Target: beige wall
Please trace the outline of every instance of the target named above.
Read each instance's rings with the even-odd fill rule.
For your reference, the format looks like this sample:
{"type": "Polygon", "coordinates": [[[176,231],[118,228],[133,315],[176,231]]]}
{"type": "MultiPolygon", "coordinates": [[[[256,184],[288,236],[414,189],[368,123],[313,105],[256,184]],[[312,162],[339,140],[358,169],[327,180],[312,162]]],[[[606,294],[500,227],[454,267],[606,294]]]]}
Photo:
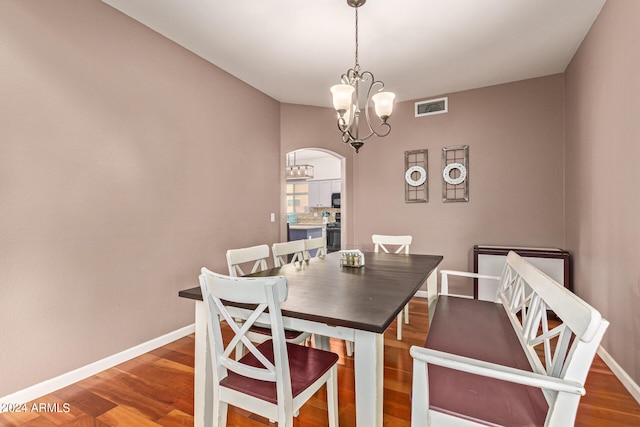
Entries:
{"type": "Polygon", "coordinates": [[[560,247],[564,245],[563,216],[563,75],[547,77],[457,93],[449,94],[449,113],[419,118],[414,117],[414,102],[399,103],[391,119],[392,131],[387,138],[369,140],[357,155],[341,142],[335,123],[335,113],[330,109],[293,106],[285,106],[282,111],[283,150],[319,145],[349,155],[351,197],[347,199],[350,204],[349,226],[348,244],[371,250],[371,234],[412,234],[414,238],[412,248],[414,252],[444,254],[443,267],[465,269],[472,268],[471,253],[474,244],[496,244],[528,246],[560,247]],[[470,159],[469,166],[470,199],[468,203],[442,203],[441,153],[442,147],[469,144],[470,159]],[[428,149],[429,203],[407,204],[404,200],[404,150],[428,149]]]}
{"type": "Polygon", "coordinates": [[[400,103],[393,116],[392,133],[387,138],[373,142],[362,149],[355,162],[355,244],[371,247],[371,234],[413,234],[412,252],[444,254],[443,268],[467,269],[472,267],[472,248],[477,244],[555,247],[563,245],[563,75],[554,76],[449,94],[449,113],[418,118],[414,117],[414,102],[400,103]],[[469,202],[442,203],[442,147],[469,145],[469,202]],[[404,150],[428,149],[429,203],[409,204],[404,202],[404,150]]]}
{"type": "Polygon", "coordinates": [[[640,45],[640,2],[633,0],[613,0],[607,2],[566,72],[566,246],[573,253],[576,292],[594,305],[611,323],[602,345],[636,382],[640,382],[640,276],[638,268],[638,255],[640,251],[640,193],[637,188],[640,178],[640,168],[636,165],[640,158],[640,57],[637,50],[640,45]]]}
{"type": "Polygon", "coordinates": [[[192,323],[193,305],[176,297],[179,289],[194,285],[201,265],[224,272],[225,249],[282,239],[284,153],[299,148],[322,148],[345,158],[345,233],[348,244],[369,248],[372,233],[411,233],[414,237],[413,252],[444,254],[446,268],[470,268],[474,243],[565,247],[573,252],[576,292],[598,307],[613,322],[603,345],[637,382],[640,374],[638,347],[640,278],[633,267],[640,239],[638,192],[630,184],[640,181],[632,162],[639,158],[639,57],[628,54],[638,49],[640,4],[634,0],[609,1],[565,74],[547,77],[451,94],[448,114],[414,119],[412,102],[399,103],[392,119],[392,135],[368,142],[358,155],[340,141],[333,110],[278,103],[97,0],[62,0],[54,2],[0,1],[0,353],[0,397],[192,323]],[[441,203],[441,147],[463,144],[470,145],[470,203],[441,203]],[[404,204],[404,150],[429,149],[430,202],[425,204],[404,204]],[[268,222],[271,211],[281,215],[277,223],[268,222]],[[564,140],[565,90],[566,94],[566,148],[564,140]]]}
{"type": "Polygon", "coordinates": [[[1,1],[0,11],[0,397],[193,323],[193,303],[177,297],[178,290],[197,285],[197,276],[202,265],[225,272],[224,251],[230,246],[273,242],[279,238],[280,225],[269,221],[269,212],[280,212],[279,135],[280,104],[97,0],[64,0],[56,1],[1,1]]]}

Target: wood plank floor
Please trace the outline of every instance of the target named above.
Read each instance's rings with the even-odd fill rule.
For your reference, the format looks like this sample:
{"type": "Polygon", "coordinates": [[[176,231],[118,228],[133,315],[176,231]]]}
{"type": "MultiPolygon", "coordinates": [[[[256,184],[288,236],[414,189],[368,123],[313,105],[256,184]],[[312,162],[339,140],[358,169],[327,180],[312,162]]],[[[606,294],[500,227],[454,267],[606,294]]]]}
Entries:
{"type": "MultiPolygon", "coordinates": [[[[44,427],[55,426],[76,427],[93,426],[97,427],[116,426],[132,427],[157,426],[193,426],[193,384],[194,340],[193,335],[179,340],[27,404],[27,413],[0,413],[0,426],[33,426],[44,427]]],[[[403,326],[403,341],[399,342],[395,339],[395,321],[385,335],[384,426],[410,426],[410,397],[412,363],[409,353],[410,346],[423,344],[428,325],[426,300],[415,298],[411,303],[410,325],[403,326]]],[[[593,363],[586,384],[587,394],[581,400],[576,426],[618,427],[640,426],[640,407],[598,356],[593,363]]],[[[346,356],[343,342],[331,340],[332,350],[340,355],[339,378],[339,399],[340,425],[346,427],[355,426],[354,385],[353,359],[346,356]]],[[[326,395],[322,390],[303,407],[294,423],[295,427],[327,426],[326,395]]],[[[228,427],[258,427],[270,424],[267,420],[232,407],[229,416],[228,427]]]]}

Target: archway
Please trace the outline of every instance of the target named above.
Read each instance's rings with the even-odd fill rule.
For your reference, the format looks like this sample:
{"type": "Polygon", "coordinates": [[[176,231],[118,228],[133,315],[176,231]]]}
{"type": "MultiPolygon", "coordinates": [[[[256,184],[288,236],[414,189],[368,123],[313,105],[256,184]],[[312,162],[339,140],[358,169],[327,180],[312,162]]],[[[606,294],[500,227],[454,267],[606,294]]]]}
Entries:
{"type": "Polygon", "coordinates": [[[309,237],[315,237],[321,231],[323,236],[327,237],[328,251],[337,251],[345,246],[345,214],[348,210],[346,204],[346,187],[345,177],[346,161],[344,157],[332,151],[319,148],[303,148],[286,153],[286,166],[287,170],[291,169],[308,171],[312,165],[313,170],[313,176],[298,177],[289,175],[285,172],[284,191],[284,201],[287,217],[286,240],[296,240],[303,237],[304,232],[295,230],[308,230],[309,237]]]}

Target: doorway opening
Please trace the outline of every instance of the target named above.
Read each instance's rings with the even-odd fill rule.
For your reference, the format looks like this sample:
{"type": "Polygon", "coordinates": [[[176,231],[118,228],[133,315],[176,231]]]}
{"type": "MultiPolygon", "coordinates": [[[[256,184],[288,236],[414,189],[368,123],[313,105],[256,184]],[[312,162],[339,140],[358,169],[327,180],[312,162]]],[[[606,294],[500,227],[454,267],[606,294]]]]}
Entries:
{"type": "Polygon", "coordinates": [[[307,171],[303,177],[299,177],[294,174],[285,174],[285,191],[287,226],[287,241],[324,236],[327,240],[327,248],[328,252],[338,251],[343,247],[345,215],[345,191],[346,187],[344,182],[345,158],[329,150],[310,148],[306,148],[292,151],[286,154],[286,165],[288,169],[303,170],[307,171]],[[314,175],[310,177],[310,169],[314,175]]]}

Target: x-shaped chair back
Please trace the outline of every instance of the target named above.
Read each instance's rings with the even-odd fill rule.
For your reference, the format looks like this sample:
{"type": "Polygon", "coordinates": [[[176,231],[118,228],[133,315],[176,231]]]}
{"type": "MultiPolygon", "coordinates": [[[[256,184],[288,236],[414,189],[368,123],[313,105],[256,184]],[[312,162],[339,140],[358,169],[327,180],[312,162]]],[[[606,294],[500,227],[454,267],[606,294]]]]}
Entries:
{"type": "Polygon", "coordinates": [[[279,243],[274,243],[272,246],[273,258],[275,267],[279,267],[288,263],[287,259],[287,255],[293,255],[290,263],[304,261],[305,244],[303,240],[292,241],[279,243]]]}
{"type": "Polygon", "coordinates": [[[327,255],[327,246],[325,237],[318,237],[316,238],[304,239],[305,251],[304,255],[305,259],[311,258],[310,251],[315,249],[316,251],[315,257],[322,257],[327,255]]]}
{"type": "Polygon", "coordinates": [[[278,399],[281,402],[291,402],[291,382],[280,305],[287,297],[287,282],[284,277],[278,276],[259,278],[240,278],[221,275],[203,268],[200,277],[200,284],[207,315],[208,330],[211,335],[212,349],[212,364],[214,368],[214,385],[228,376],[228,370],[249,378],[276,383],[278,399]],[[266,356],[260,352],[246,335],[250,328],[263,315],[262,322],[271,326],[271,336],[273,341],[274,363],[270,362],[266,356]],[[231,303],[257,305],[250,316],[239,326],[235,321],[231,303]],[[236,347],[240,342],[260,363],[262,367],[249,365],[231,357],[236,347]],[[222,336],[221,322],[212,320],[222,318],[233,332],[233,337],[225,348],[222,336]]]}
{"type": "Polygon", "coordinates": [[[396,254],[404,252],[405,254],[409,254],[409,248],[412,241],[412,236],[410,235],[393,236],[389,235],[372,235],[372,241],[374,244],[374,252],[380,252],[381,249],[385,253],[390,253],[391,251],[386,245],[398,246],[394,251],[396,254]]]}
{"type": "Polygon", "coordinates": [[[267,244],[260,245],[251,247],[235,249],[231,249],[226,252],[226,256],[229,273],[229,275],[237,277],[244,276],[247,274],[242,270],[241,265],[247,263],[254,262],[251,270],[249,274],[268,269],[266,260],[269,258],[269,248],[267,244]]]}

